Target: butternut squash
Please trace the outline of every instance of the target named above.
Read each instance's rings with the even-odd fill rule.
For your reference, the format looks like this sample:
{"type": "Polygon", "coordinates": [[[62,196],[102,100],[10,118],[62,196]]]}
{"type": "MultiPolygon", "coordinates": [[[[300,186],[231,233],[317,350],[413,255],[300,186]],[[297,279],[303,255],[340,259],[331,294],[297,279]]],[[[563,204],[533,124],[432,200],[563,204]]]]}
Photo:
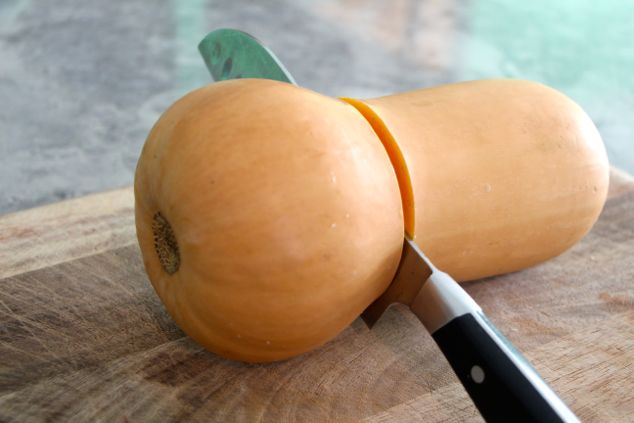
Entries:
{"type": "Polygon", "coordinates": [[[139,159],[135,179],[136,224],[138,237],[148,277],[171,315],[184,331],[207,348],[228,358],[253,362],[280,360],[306,352],[333,338],[387,288],[398,266],[404,230],[414,237],[437,265],[461,281],[525,268],[563,252],[589,230],[601,210],[607,193],[608,165],[601,138],[587,115],[564,95],[538,84],[521,81],[482,81],[451,85],[369,100],[337,100],[282,82],[243,79],[210,84],[181,98],[162,115],[149,135],[139,159]]]}

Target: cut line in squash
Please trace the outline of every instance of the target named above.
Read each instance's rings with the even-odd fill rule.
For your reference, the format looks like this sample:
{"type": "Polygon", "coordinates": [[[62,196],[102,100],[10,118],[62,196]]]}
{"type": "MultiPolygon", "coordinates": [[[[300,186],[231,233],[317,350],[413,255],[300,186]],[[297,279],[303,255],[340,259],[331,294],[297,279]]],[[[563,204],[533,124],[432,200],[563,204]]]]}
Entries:
{"type": "Polygon", "coordinates": [[[397,142],[384,122],[368,105],[359,100],[355,99],[342,97],[340,99],[354,107],[368,122],[385,148],[396,174],[402,201],[405,234],[412,239],[414,239],[415,229],[415,207],[413,191],[410,174],[403,154],[397,142]]]}

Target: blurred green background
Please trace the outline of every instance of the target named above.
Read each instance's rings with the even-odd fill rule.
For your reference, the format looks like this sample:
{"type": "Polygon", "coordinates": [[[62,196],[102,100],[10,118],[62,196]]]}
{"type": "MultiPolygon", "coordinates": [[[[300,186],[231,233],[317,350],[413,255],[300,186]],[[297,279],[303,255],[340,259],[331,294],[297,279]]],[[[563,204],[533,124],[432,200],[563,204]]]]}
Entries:
{"type": "Polygon", "coordinates": [[[490,1],[475,1],[470,8],[470,37],[465,40],[463,57],[459,75],[464,79],[492,78],[502,76],[540,81],[565,93],[579,103],[592,116],[604,139],[612,164],[634,173],[634,2],[627,0],[561,0],[557,1],[535,0],[528,2],[490,1]]]}

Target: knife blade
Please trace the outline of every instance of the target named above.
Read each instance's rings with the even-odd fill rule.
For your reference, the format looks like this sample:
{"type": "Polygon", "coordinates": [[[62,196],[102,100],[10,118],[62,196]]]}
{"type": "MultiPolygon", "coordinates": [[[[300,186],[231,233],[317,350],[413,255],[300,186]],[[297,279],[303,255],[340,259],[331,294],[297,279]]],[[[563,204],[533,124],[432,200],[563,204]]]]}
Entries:
{"type": "Polygon", "coordinates": [[[198,48],[209,71],[215,81],[243,78],[254,78],[269,79],[296,84],[295,80],[273,53],[252,35],[242,31],[223,28],[211,32],[199,43],[198,48]]]}
{"type": "MultiPolygon", "coordinates": [[[[579,422],[577,418],[544,381],[522,355],[487,318],[479,306],[453,278],[435,267],[413,240],[405,236],[401,261],[394,278],[387,290],[363,312],[362,317],[370,328],[375,325],[385,310],[393,303],[405,303],[419,319],[432,336],[481,414],[488,421],[579,422]]],[[[221,29],[208,34],[199,45],[199,50],[214,80],[218,81],[239,78],[260,78],[277,80],[297,84],[275,55],[255,38],[241,31],[229,29],[221,29]]]]}

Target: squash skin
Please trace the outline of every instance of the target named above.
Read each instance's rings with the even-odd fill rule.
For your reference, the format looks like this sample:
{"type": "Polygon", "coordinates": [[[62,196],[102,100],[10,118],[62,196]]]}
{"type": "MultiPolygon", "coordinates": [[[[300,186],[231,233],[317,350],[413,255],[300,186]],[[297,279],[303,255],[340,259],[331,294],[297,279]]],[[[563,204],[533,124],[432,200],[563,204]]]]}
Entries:
{"type": "Polygon", "coordinates": [[[452,275],[459,282],[520,270],[561,254],[584,236],[596,221],[606,200],[609,178],[609,165],[602,140],[592,121],[578,105],[558,91],[534,82],[517,80],[483,80],[446,85],[364,101],[382,120],[400,147],[410,173],[414,195],[415,239],[436,266],[452,275]]]}
{"type": "Polygon", "coordinates": [[[265,362],[288,358],[316,348],[338,334],[387,288],[398,266],[402,249],[403,215],[397,180],[386,153],[367,122],[351,106],[298,87],[267,80],[236,80],[211,84],[186,95],[163,114],[150,133],[139,160],[135,176],[135,208],[137,232],[145,267],[155,290],[178,325],[197,342],[224,357],[251,362],[265,362]],[[179,246],[180,266],[171,276],[163,270],[154,249],[152,222],[157,211],[169,222],[179,246]]]}

